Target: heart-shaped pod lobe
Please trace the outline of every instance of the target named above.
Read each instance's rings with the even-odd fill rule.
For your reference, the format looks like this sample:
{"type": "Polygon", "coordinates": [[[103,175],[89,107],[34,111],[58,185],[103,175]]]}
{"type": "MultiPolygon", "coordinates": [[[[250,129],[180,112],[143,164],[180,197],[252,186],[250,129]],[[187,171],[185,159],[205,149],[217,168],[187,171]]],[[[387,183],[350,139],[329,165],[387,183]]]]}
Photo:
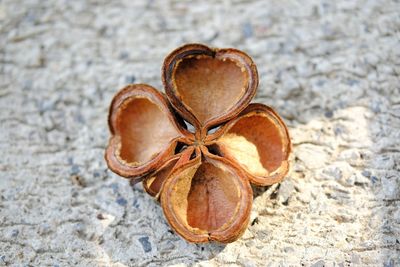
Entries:
{"type": "Polygon", "coordinates": [[[162,73],[163,81],[168,99],[183,118],[193,125],[197,129],[197,133],[204,136],[209,128],[222,123],[232,118],[238,114],[248,105],[255,94],[258,84],[258,75],[256,67],[251,58],[243,52],[235,49],[212,49],[206,46],[199,44],[188,44],[177,49],[167,56],[164,62],[162,73]]]}
{"type": "Polygon", "coordinates": [[[173,156],[175,147],[178,141],[186,139],[190,134],[179,123],[172,114],[171,108],[163,95],[151,86],[142,84],[135,84],[126,87],[116,94],[111,103],[109,114],[109,126],[112,136],[106,150],[105,158],[110,169],[121,176],[138,179],[159,167],[173,156]]]}
{"type": "Polygon", "coordinates": [[[216,241],[225,243],[233,241],[240,237],[246,228],[249,220],[252,202],[252,190],[248,181],[241,171],[239,170],[228,161],[224,159],[210,154],[204,150],[201,157],[201,155],[175,169],[165,182],[164,186],[161,193],[161,203],[165,215],[169,223],[177,233],[190,242],[203,242],[216,241]]]}
{"type": "Polygon", "coordinates": [[[287,173],[289,169],[289,157],[291,149],[291,143],[288,131],[286,125],[277,113],[271,108],[262,104],[251,104],[236,118],[225,125],[212,135],[208,136],[208,140],[218,139],[211,147],[221,155],[235,162],[243,168],[252,183],[263,186],[272,184],[280,181],[287,173]]]}

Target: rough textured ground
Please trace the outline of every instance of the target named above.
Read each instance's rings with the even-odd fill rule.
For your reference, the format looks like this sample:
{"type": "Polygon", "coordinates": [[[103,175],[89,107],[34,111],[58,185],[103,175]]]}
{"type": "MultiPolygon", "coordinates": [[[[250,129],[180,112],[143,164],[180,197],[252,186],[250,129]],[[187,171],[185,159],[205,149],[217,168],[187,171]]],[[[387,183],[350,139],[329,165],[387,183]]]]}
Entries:
{"type": "Polygon", "coordinates": [[[400,266],[400,39],[400,1],[245,1],[106,1],[98,0],[82,1],[0,0],[0,266],[123,266],[189,265],[208,266],[400,266]],[[282,114],[289,126],[294,144],[293,169],[282,184],[269,189],[260,189],[254,203],[250,227],[239,241],[225,246],[215,244],[201,245],[189,244],[173,233],[164,219],[160,206],[146,194],[140,184],[130,189],[128,182],[107,170],[102,155],[109,135],[106,123],[107,108],[114,93],[125,84],[133,82],[148,83],[161,89],[160,70],[163,58],[174,48],[186,42],[200,42],[219,47],[236,47],[249,53],[257,63],[261,80],[256,101],[271,105],[282,114]]]}

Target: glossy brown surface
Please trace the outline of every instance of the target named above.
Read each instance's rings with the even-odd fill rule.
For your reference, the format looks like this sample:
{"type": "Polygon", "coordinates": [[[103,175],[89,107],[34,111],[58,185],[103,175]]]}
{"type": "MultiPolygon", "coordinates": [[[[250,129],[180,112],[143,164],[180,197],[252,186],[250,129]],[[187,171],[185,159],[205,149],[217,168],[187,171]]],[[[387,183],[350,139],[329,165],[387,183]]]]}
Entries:
{"type": "Polygon", "coordinates": [[[211,155],[203,154],[203,160],[199,157],[176,169],[171,175],[166,182],[161,197],[161,202],[165,215],[169,222],[177,232],[188,240],[194,242],[207,242],[213,240],[221,242],[229,242],[238,238],[246,227],[251,209],[252,197],[252,191],[250,185],[245,176],[232,165],[224,159],[211,155]]]}
{"type": "Polygon", "coordinates": [[[167,114],[163,113],[161,109],[157,105],[147,98],[137,97],[124,102],[119,115],[119,119],[117,122],[117,127],[120,133],[121,139],[120,158],[129,164],[134,165],[144,164],[156,156],[161,151],[165,150],[173,139],[179,136],[179,132],[168,119],[167,114]],[[157,127],[163,130],[160,131],[153,131],[157,127]],[[150,146],[145,146],[142,144],[153,144],[150,146]]]}
{"type": "Polygon", "coordinates": [[[200,44],[189,44],[175,50],[165,58],[162,73],[167,98],[152,87],[144,84],[130,85],[119,92],[112,101],[109,116],[109,126],[112,134],[105,157],[110,169],[120,175],[131,179],[133,183],[142,180],[146,192],[160,200],[165,216],[173,229],[189,242],[204,242],[215,241],[227,243],[238,239],[246,228],[249,220],[252,202],[252,191],[249,182],[259,185],[267,185],[280,181],[288,171],[291,144],[287,129],[283,121],[273,109],[261,104],[249,104],[255,93],[258,83],[257,69],[249,56],[237,49],[212,49],[200,44]],[[195,133],[189,132],[182,120],[194,126],[195,133]],[[221,126],[217,131],[209,134],[209,130],[216,126],[221,126]]]}
{"type": "Polygon", "coordinates": [[[208,231],[212,231],[219,228],[230,220],[234,214],[238,203],[240,192],[239,192],[234,180],[234,174],[217,167],[213,164],[208,162],[202,164],[196,171],[191,181],[190,190],[187,197],[187,222],[192,227],[208,231]]]}
{"type": "Polygon", "coordinates": [[[243,52],[232,48],[224,49],[212,49],[206,46],[198,44],[189,44],[175,50],[169,55],[165,59],[162,71],[162,77],[168,99],[182,117],[194,126],[197,130],[196,134],[201,138],[205,137],[207,130],[213,126],[220,124],[230,119],[239,113],[248,105],[255,94],[258,84],[258,76],[257,69],[251,58],[243,52]]]}
{"type": "Polygon", "coordinates": [[[152,87],[144,84],[137,84],[124,87],[113,99],[110,108],[108,120],[110,130],[112,135],[106,150],[105,158],[110,169],[119,175],[137,180],[156,170],[174,154],[176,145],[179,140],[186,140],[186,138],[191,138],[190,134],[181,127],[173,116],[169,105],[162,94],[152,87]],[[157,127],[161,120],[164,125],[168,125],[167,130],[161,129],[157,132],[145,130],[152,126],[157,127]],[[151,147],[159,147],[158,152],[145,143],[155,139],[156,143],[151,145],[151,147]],[[142,123],[137,123],[136,116],[132,115],[127,109],[138,115],[137,118],[142,123]],[[162,141],[156,139],[158,137],[165,137],[162,141]],[[141,138],[135,137],[136,132],[141,138]]]}
{"type": "Polygon", "coordinates": [[[222,129],[223,133],[216,143],[224,155],[238,162],[249,175],[250,180],[257,185],[269,185],[282,179],[287,172],[288,160],[291,148],[291,142],[286,127],[283,122],[273,109],[259,104],[251,104],[238,118],[230,122],[222,129]]]}
{"type": "Polygon", "coordinates": [[[248,79],[247,75],[234,61],[217,59],[209,56],[196,56],[183,59],[178,63],[174,71],[175,82],[174,84],[177,91],[182,98],[182,102],[185,106],[190,107],[190,110],[203,126],[210,119],[216,118],[230,109],[243,97],[248,79]],[[219,101],[209,101],[214,98],[221,100],[219,101]]]}

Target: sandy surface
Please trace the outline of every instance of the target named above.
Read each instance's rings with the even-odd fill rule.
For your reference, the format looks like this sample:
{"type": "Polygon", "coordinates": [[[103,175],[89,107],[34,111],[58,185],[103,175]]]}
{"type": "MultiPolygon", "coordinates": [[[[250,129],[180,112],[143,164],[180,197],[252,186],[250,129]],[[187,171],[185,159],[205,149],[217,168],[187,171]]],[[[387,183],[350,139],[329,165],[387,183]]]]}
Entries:
{"type": "Polygon", "coordinates": [[[225,1],[81,1],[1,0],[0,5],[0,266],[155,266],[159,265],[236,266],[400,266],[400,39],[400,3],[396,1],[225,1]],[[112,97],[123,85],[133,82],[148,83],[162,90],[160,72],[163,59],[172,49],[186,42],[200,42],[219,47],[234,47],[244,50],[254,58],[260,73],[260,87],[255,101],[271,105],[281,113],[290,129],[294,145],[293,168],[283,183],[272,188],[258,190],[251,216],[251,225],[240,240],[226,246],[215,244],[197,245],[189,244],[173,233],[163,217],[161,207],[137,185],[131,190],[127,181],[108,171],[103,158],[104,149],[109,136],[106,120],[108,106],[112,97]]]}

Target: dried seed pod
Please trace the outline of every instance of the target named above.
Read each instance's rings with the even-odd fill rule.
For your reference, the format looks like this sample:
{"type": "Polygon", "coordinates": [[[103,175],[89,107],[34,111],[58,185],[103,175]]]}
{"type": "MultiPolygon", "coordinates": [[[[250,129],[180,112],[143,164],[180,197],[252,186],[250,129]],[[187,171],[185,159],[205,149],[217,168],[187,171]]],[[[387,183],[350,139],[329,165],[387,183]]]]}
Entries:
{"type": "Polygon", "coordinates": [[[207,242],[212,240],[226,243],[237,239],[243,232],[247,226],[252,203],[252,191],[249,182],[240,170],[239,170],[226,159],[212,155],[202,148],[202,155],[198,155],[192,160],[182,165],[174,170],[166,181],[161,196],[161,203],[166,217],[173,228],[182,236],[187,240],[193,242],[207,242]]]}
{"type": "Polygon", "coordinates": [[[212,143],[217,145],[216,148],[221,156],[228,158],[232,161],[236,162],[246,173],[252,183],[263,186],[273,184],[281,181],[288,171],[289,167],[289,157],[291,150],[291,142],[287,128],[283,121],[273,109],[267,106],[260,104],[250,104],[240,115],[226,124],[217,132],[212,136],[207,137],[212,143]]]}
{"type": "Polygon", "coordinates": [[[134,182],[142,180],[146,192],[160,200],[165,216],[173,229],[189,242],[202,242],[215,241],[227,243],[236,240],[246,229],[249,219],[252,202],[252,190],[249,182],[259,185],[267,185],[281,181],[288,170],[291,145],[288,131],[283,121],[273,109],[261,104],[249,104],[256,91],[258,83],[257,69],[249,56],[237,49],[212,49],[200,44],[189,44],[175,50],[165,59],[162,71],[162,76],[167,98],[152,87],[144,84],[130,85],[119,92],[112,101],[109,116],[109,125],[112,136],[107,147],[105,157],[109,168],[117,174],[129,178],[134,182]],[[194,126],[194,134],[187,130],[182,118],[194,126]],[[221,126],[213,133],[209,130],[221,126]]]}
{"type": "Polygon", "coordinates": [[[157,169],[165,162],[169,159],[174,156],[174,152],[177,142],[192,138],[190,133],[181,127],[172,113],[169,105],[164,96],[151,86],[140,84],[130,85],[121,90],[113,99],[110,108],[108,121],[110,130],[113,135],[109,142],[106,152],[105,158],[111,170],[122,176],[130,178],[139,178],[157,169]],[[162,129],[162,131],[154,131],[158,128],[162,129]]]}
{"type": "Polygon", "coordinates": [[[224,122],[232,118],[242,111],[250,102],[254,96],[258,85],[258,75],[257,70],[252,60],[247,54],[235,49],[211,49],[206,46],[197,44],[193,44],[184,46],[175,50],[166,58],[163,65],[162,74],[163,81],[167,95],[171,103],[182,116],[186,120],[196,128],[197,132],[201,132],[203,137],[206,133],[207,129],[224,122]]]}

